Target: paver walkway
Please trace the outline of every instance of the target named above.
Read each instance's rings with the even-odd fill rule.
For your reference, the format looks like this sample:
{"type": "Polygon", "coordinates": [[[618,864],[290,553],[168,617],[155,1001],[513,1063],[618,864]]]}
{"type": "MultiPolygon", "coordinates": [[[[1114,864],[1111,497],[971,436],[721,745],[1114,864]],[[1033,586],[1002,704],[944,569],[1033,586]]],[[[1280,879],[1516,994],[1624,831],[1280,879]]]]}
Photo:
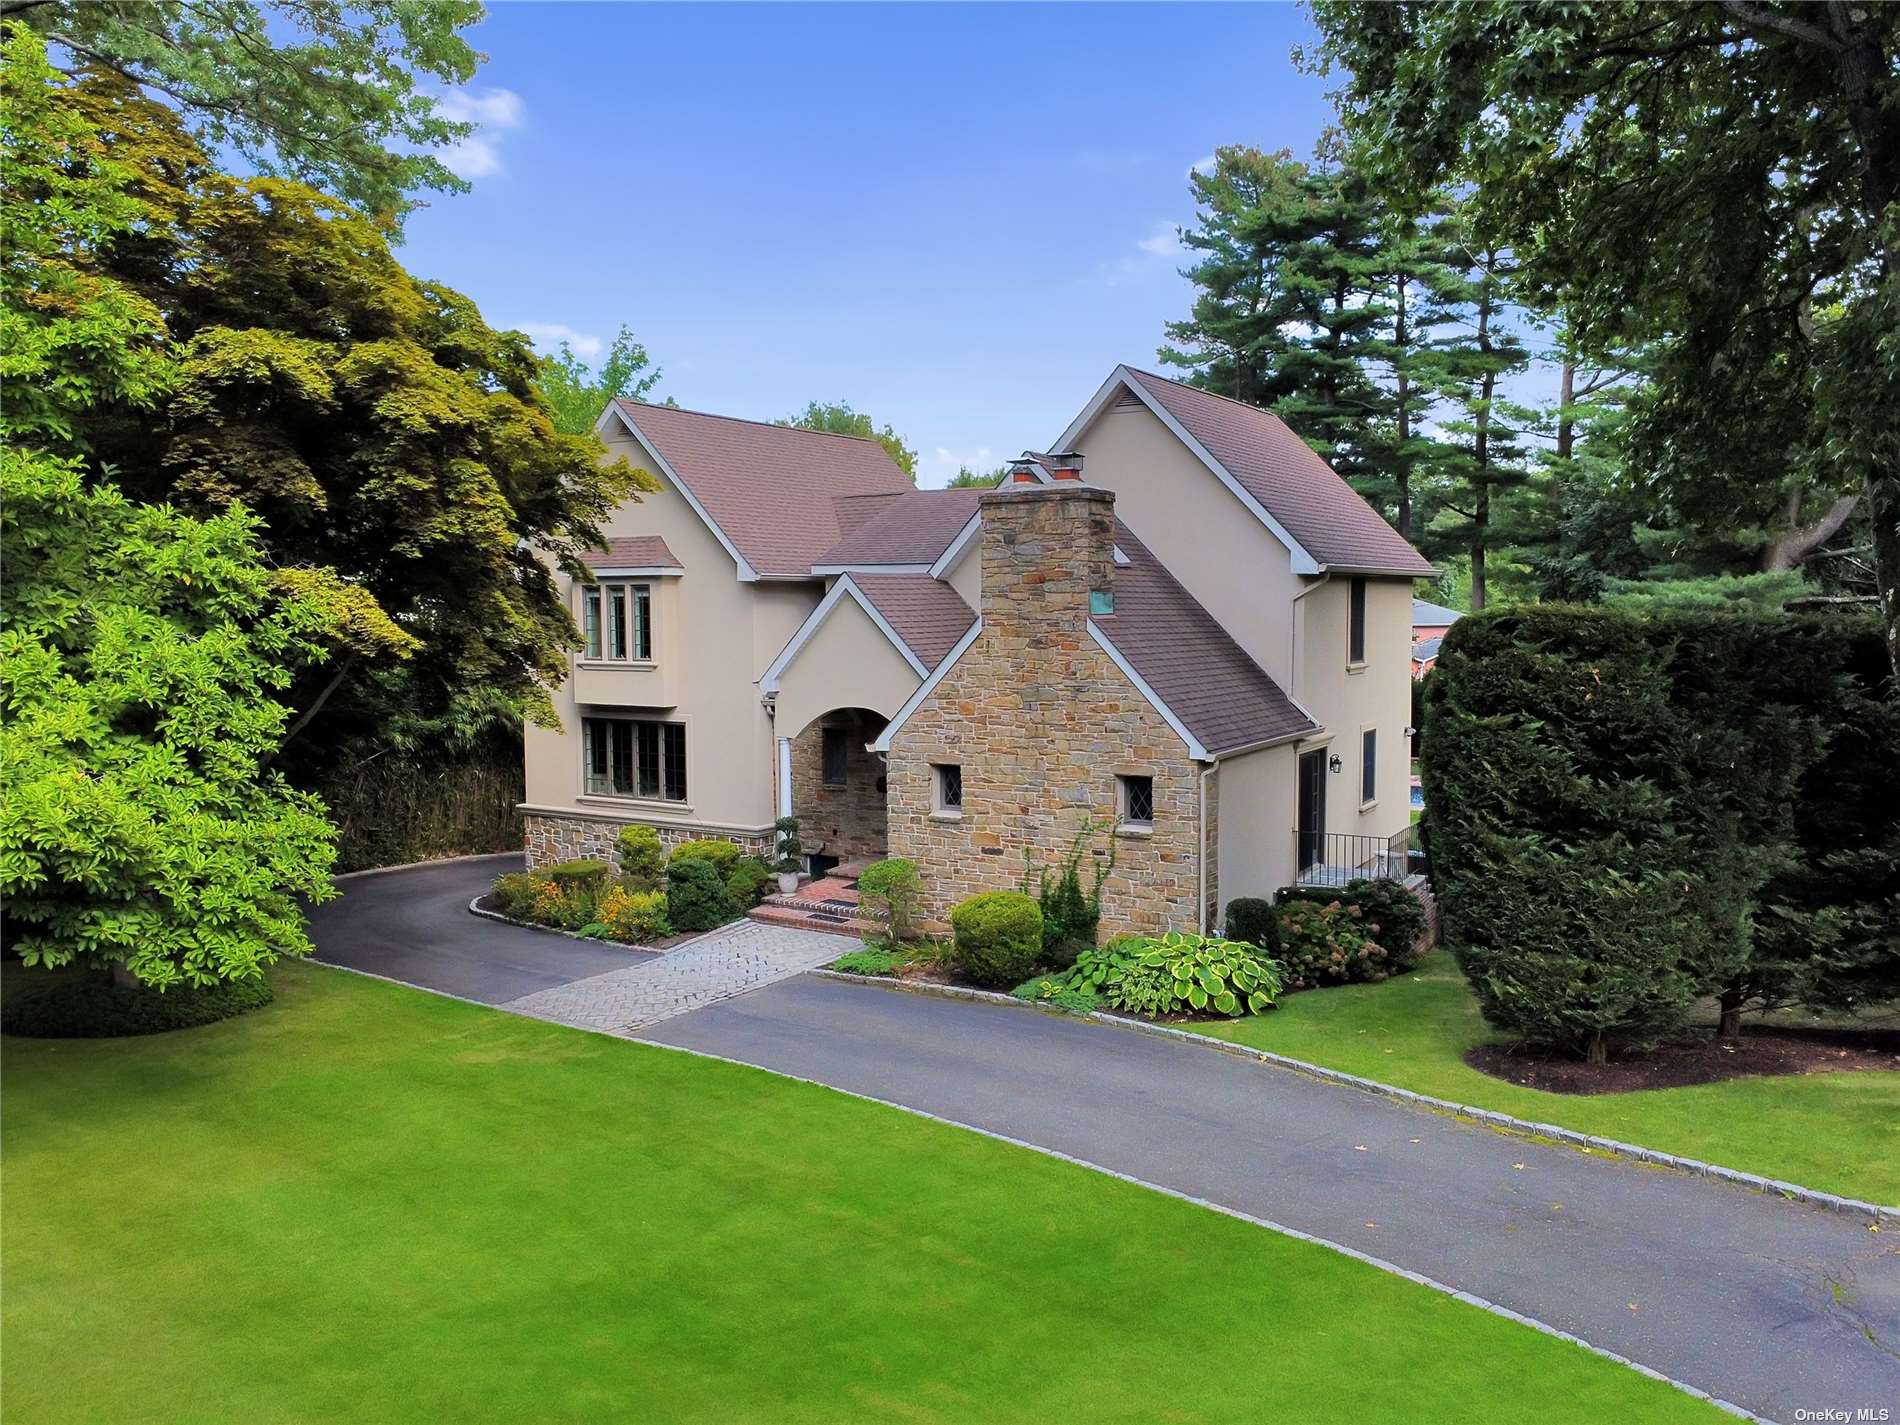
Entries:
{"type": "Polygon", "coordinates": [[[723,1001],[827,963],[860,945],[853,938],[748,921],[722,928],[654,959],[531,993],[501,1005],[509,1011],[593,1030],[628,1034],[692,1010],[723,1001]]]}
{"type": "MultiPolygon", "coordinates": [[[[1512,1137],[1266,1065],[1075,1019],[795,976],[787,966],[839,954],[842,939],[794,931],[786,943],[754,924],[609,974],[562,971],[563,990],[518,991],[508,1008],[539,1000],[573,1013],[601,1011],[589,1026],[728,1057],[909,1106],[1059,1152],[1366,1252],[1564,1330],[1777,1421],[1817,1419],[1829,1408],[1900,1422],[1900,1239],[1858,1220],[1679,1174],[1512,1137]],[[757,962],[731,975],[707,966],[648,977],[696,951],[757,962]],[[671,1010],[671,1016],[634,1031],[636,1016],[671,1010]]],[[[484,958],[515,975],[526,935],[541,941],[550,965],[582,944],[469,917],[465,903],[502,867],[492,863],[425,868],[349,885],[313,919],[319,955],[435,988],[452,988],[484,958]],[[432,948],[397,956],[404,940],[432,948]]]]}

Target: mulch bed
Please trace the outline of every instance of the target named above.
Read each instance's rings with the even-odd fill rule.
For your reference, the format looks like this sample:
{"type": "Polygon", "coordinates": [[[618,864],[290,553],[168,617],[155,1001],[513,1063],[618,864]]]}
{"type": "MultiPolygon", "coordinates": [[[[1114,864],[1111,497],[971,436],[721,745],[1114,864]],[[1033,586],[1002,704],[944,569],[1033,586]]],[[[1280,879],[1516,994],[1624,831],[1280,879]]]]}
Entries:
{"type": "Polygon", "coordinates": [[[1583,1095],[1608,1094],[1719,1082],[1737,1077],[1786,1075],[1849,1070],[1900,1070],[1900,1030],[1794,1030],[1779,1028],[1762,1032],[1746,1031],[1740,1040],[1694,1039],[1595,1065],[1579,1060],[1546,1057],[1527,1047],[1488,1045],[1470,1049],[1463,1057],[1468,1066],[1521,1086],[1559,1093],[1583,1095]]]}

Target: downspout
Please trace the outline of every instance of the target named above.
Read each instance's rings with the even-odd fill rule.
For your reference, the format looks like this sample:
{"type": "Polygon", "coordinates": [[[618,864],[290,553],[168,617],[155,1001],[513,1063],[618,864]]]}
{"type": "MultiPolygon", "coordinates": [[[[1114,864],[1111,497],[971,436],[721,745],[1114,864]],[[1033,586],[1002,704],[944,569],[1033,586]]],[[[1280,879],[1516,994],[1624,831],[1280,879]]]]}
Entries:
{"type": "Polygon", "coordinates": [[[1208,779],[1216,769],[1216,762],[1211,760],[1204,766],[1200,776],[1200,783],[1197,869],[1198,873],[1197,908],[1197,924],[1201,933],[1209,933],[1208,915],[1207,836],[1207,803],[1208,779]]]}

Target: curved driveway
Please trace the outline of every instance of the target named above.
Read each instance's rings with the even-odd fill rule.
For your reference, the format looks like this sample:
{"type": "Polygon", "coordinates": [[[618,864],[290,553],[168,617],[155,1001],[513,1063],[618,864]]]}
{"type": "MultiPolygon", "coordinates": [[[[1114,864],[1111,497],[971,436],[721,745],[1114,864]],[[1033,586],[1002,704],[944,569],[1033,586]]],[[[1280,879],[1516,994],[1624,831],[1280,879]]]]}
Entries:
{"type": "MultiPolygon", "coordinates": [[[[645,1028],[635,1037],[724,1056],[884,1099],[1056,1151],[1362,1251],[1507,1307],[1776,1421],[1831,1418],[1802,1412],[1846,1410],[1845,1419],[1900,1421],[1900,1241],[1851,1218],[1692,1177],[1520,1139],[1271,1066],[1071,1018],[798,977],[645,1028]]],[[[501,866],[478,860],[346,881],[343,897],[312,915],[320,959],[493,1003],[629,965],[629,953],[480,920],[465,907],[501,866]]]]}

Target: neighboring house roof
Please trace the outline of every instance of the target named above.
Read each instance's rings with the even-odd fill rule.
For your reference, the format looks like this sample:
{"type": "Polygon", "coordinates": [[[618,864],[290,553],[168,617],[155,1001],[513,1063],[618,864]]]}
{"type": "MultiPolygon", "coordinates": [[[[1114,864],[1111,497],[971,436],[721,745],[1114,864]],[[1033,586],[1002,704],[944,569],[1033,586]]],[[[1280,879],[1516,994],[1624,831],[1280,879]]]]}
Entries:
{"type": "Polygon", "coordinates": [[[1412,604],[1412,622],[1414,627],[1448,627],[1462,617],[1459,612],[1421,599],[1413,599],[1412,604]]]}
{"type": "Polygon", "coordinates": [[[666,568],[677,569],[682,567],[661,537],[656,535],[608,538],[603,547],[588,551],[584,557],[589,566],[598,569],[666,568]]]}
{"type": "Polygon", "coordinates": [[[890,498],[847,497],[838,501],[852,525],[844,537],[811,561],[814,572],[882,565],[910,566],[923,571],[941,556],[977,513],[982,489],[911,490],[890,498]]]}
{"type": "Polygon", "coordinates": [[[1434,661],[1439,654],[1442,640],[1439,636],[1420,641],[1414,648],[1411,655],[1414,662],[1424,663],[1434,661]]]}
{"type": "Polygon", "coordinates": [[[693,504],[741,564],[740,577],[810,578],[815,560],[843,537],[837,497],[868,494],[903,494],[912,490],[911,481],[877,441],[640,403],[621,398],[609,408],[641,436],[693,504]]]}
{"type": "Polygon", "coordinates": [[[1261,408],[1121,365],[1061,439],[1065,447],[1108,405],[1118,388],[1149,405],[1211,461],[1216,471],[1293,550],[1296,572],[1317,573],[1327,569],[1418,577],[1434,574],[1434,568],[1278,417],[1261,408]]]}
{"type": "Polygon", "coordinates": [[[976,615],[951,585],[926,574],[879,574],[859,572],[848,576],[927,670],[934,670],[976,620],[976,615]]]}
{"type": "Polygon", "coordinates": [[[1090,620],[1169,712],[1173,713],[1208,753],[1219,754],[1317,731],[1320,725],[1301,710],[1119,520],[1116,543],[1129,559],[1114,572],[1114,614],[1096,615],[1090,620]]]}

